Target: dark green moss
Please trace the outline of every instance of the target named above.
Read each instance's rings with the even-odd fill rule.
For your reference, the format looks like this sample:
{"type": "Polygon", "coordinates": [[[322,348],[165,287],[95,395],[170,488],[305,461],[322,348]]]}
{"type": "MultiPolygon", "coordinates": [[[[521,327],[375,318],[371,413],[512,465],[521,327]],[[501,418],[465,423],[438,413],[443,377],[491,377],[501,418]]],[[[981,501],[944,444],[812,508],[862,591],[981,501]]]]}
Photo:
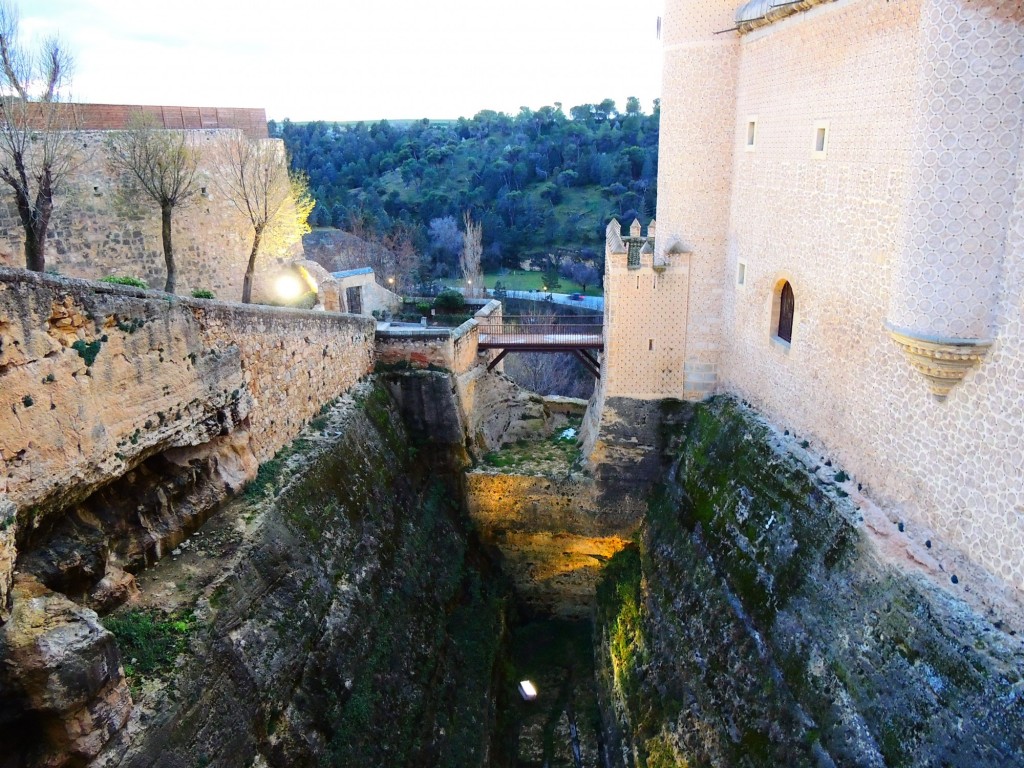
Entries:
{"type": "Polygon", "coordinates": [[[102,344],[100,340],[89,342],[79,339],[74,342],[71,346],[85,362],[88,367],[92,365],[100,351],[102,344]]]}
{"type": "MultiPolygon", "coordinates": [[[[718,397],[702,404],[670,407],[675,423],[666,427],[666,457],[674,480],[652,493],[644,532],[638,547],[640,571],[617,576],[611,583],[630,585],[624,597],[604,584],[599,591],[598,622],[604,640],[602,678],[628,714],[627,741],[643,763],[645,751],[659,761],[668,753],[661,741],[668,732],[673,746],[691,765],[799,766],[816,764],[815,751],[825,750],[836,764],[857,764],[877,748],[888,765],[962,764],[996,766],[1023,757],[1017,734],[1024,725],[1024,715],[999,692],[990,643],[963,623],[959,608],[923,589],[911,576],[887,569],[866,551],[843,506],[845,493],[773,447],[775,435],[732,399],[718,397]],[[684,715],[676,719],[662,701],[682,701],[684,715]],[[639,626],[627,650],[620,636],[623,627],[639,626]],[[864,724],[867,732],[849,729],[851,716],[864,724]],[[632,604],[639,604],[639,619],[632,617],[632,604]],[[962,732],[953,747],[948,734],[962,732]]],[[[836,483],[850,480],[841,470],[832,476],[836,483]]],[[[995,670],[1014,665],[1005,655],[995,670]]]]}

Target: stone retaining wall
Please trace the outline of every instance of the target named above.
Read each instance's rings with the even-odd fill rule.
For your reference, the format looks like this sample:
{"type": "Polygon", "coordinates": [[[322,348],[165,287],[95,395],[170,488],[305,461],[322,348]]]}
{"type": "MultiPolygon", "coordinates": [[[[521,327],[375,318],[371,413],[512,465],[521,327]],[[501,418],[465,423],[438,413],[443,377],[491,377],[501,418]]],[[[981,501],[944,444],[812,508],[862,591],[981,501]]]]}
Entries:
{"type": "Polygon", "coordinates": [[[186,299],[160,293],[0,268],[0,510],[8,509],[0,523],[0,571],[0,620],[5,616],[16,534],[21,540],[51,523],[56,514],[155,455],[172,449],[230,443],[219,467],[229,487],[237,487],[254,474],[257,464],[271,458],[324,404],[343,393],[372,367],[373,320],[345,315],[186,299]]]}

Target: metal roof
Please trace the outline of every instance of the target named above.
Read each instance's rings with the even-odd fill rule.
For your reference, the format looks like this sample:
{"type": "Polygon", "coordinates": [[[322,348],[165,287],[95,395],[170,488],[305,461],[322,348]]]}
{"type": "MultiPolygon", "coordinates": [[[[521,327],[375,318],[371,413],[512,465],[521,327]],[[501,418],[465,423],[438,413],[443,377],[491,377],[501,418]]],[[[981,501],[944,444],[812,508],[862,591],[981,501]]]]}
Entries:
{"type": "Polygon", "coordinates": [[[735,17],[736,24],[743,31],[775,21],[800,11],[807,10],[814,6],[835,0],[749,0],[737,9],[735,17]]]}
{"type": "Polygon", "coordinates": [[[778,5],[788,4],[788,0],[785,4],[782,0],[750,0],[737,10],[735,19],[737,24],[754,21],[765,17],[772,8],[778,5]]]}
{"type": "Polygon", "coordinates": [[[370,267],[364,267],[349,270],[332,272],[331,275],[336,278],[342,278],[359,275],[371,274],[375,271],[370,267]]]}

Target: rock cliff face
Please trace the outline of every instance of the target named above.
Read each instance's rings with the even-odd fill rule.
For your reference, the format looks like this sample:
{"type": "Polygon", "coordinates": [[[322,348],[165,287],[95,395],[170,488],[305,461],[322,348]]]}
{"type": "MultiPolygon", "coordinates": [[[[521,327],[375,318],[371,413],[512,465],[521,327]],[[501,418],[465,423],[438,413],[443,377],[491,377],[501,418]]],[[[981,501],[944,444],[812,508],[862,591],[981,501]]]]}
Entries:
{"type": "Polygon", "coordinates": [[[318,434],[306,433],[289,457],[264,469],[252,493],[282,485],[277,496],[246,503],[242,543],[210,584],[199,585],[201,595],[194,609],[196,628],[182,663],[161,686],[142,695],[125,737],[108,751],[101,765],[139,766],[486,765],[493,712],[489,703],[491,680],[502,633],[503,594],[487,563],[474,552],[459,499],[458,460],[442,443],[430,449],[409,437],[393,400],[382,387],[365,384],[323,416],[318,434]]]}
{"type": "Polygon", "coordinates": [[[91,609],[104,613],[136,595],[135,573],[166,554],[199,527],[218,504],[256,475],[258,463],[272,457],[320,408],[368,371],[372,349],[372,319],[221,304],[0,268],[0,677],[0,743],[13,743],[30,734],[27,765],[76,765],[93,757],[120,728],[129,698],[112,640],[91,609]]]}
{"type": "Polygon", "coordinates": [[[466,475],[466,492],[470,518],[478,529],[484,543],[493,547],[502,569],[512,580],[525,607],[543,614],[571,618],[589,618],[593,605],[594,587],[603,564],[626,545],[640,522],[633,516],[599,506],[594,481],[582,475],[509,474],[483,467],[466,475]]]}
{"type": "Polygon", "coordinates": [[[642,542],[612,558],[598,592],[599,671],[610,735],[618,765],[813,766],[1004,766],[1024,764],[1024,654],[1015,614],[1000,614],[994,603],[981,611],[967,603],[987,588],[944,573],[949,589],[940,587],[925,571],[892,560],[865,526],[866,502],[838,469],[804,465],[787,452],[783,440],[736,402],[721,398],[699,406],[678,406],[672,415],[684,423],[671,434],[669,475],[650,505],[642,542]]]}
{"type": "Polygon", "coordinates": [[[19,576],[14,586],[14,610],[0,637],[0,658],[5,659],[0,678],[0,734],[4,748],[0,763],[5,766],[37,765],[44,766],[85,765],[125,726],[133,703],[120,666],[120,658],[113,636],[102,627],[95,613],[47,589],[30,576],[19,576]]]}

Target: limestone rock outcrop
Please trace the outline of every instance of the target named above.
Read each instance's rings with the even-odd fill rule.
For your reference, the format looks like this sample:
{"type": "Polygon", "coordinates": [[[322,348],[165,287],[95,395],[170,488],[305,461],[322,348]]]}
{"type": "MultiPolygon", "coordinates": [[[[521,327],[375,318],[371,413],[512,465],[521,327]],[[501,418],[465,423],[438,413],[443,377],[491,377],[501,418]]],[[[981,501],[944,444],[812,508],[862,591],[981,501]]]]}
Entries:
{"type": "Polygon", "coordinates": [[[548,410],[542,397],[520,387],[508,377],[497,371],[488,372],[485,366],[479,364],[458,377],[459,399],[465,414],[466,429],[474,445],[481,451],[490,451],[517,440],[534,438],[548,426],[548,410]]]}
{"type": "Polygon", "coordinates": [[[124,727],[133,704],[113,636],[101,625],[96,614],[51,591],[30,576],[19,576],[14,583],[14,608],[9,620],[0,629],[0,708],[0,733],[4,733],[4,751],[10,757],[21,757],[29,764],[52,767],[83,765],[98,755],[105,745],[124,727]]]}
{"type": "Polygon", "coordinates": [[[605,562],[627,545],[640,523],[637,517],[598,505],[598,489],[592,480],[582,475],[557,477],[506,473],[480,468],[466,474],[466,492],[469,515],[484,543],[495,548],[503,570],[512,580],[519,596],[528,607],[541,613],[570,618],[584,618],[590,615],[596,583],[605,562]]]}

